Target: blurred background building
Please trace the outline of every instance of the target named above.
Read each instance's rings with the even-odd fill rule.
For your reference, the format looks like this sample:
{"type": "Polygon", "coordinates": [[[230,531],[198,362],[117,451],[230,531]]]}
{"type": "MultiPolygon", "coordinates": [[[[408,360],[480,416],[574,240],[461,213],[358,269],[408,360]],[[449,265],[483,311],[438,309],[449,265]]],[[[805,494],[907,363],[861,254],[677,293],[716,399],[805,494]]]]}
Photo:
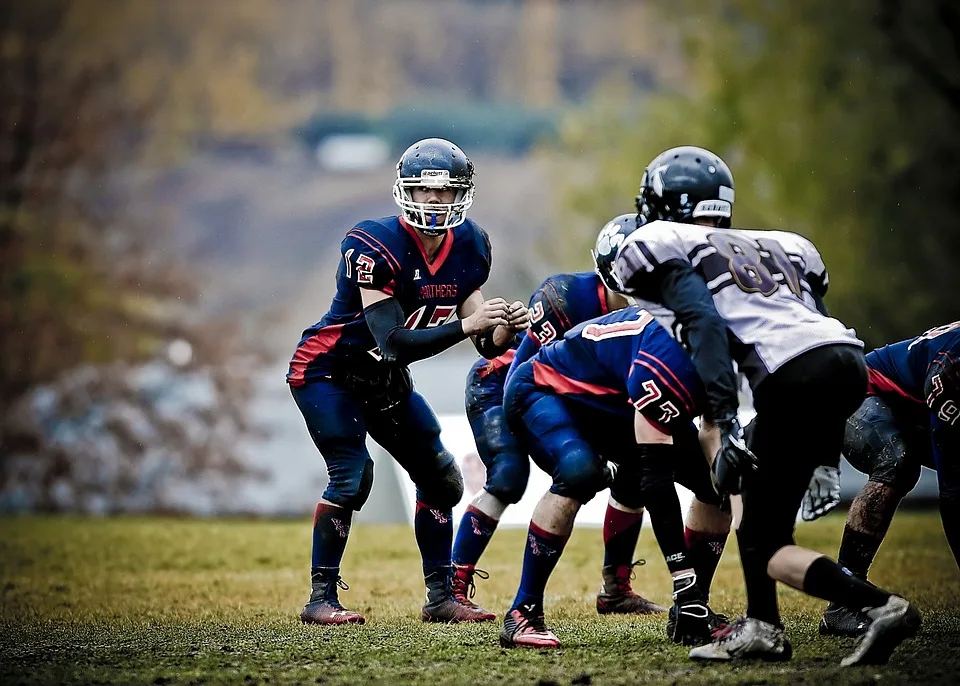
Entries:
{"type": "MultiPolygon", "coordinates": [[[[485,294],[524,299],[543,277],[557,270],[590,269],[588,249],[605,220],[630,209],[643,167],[660,149],[687,143],[711,148],[730,162],[737,182],[736,225],[797,230],[817,242],[832,272],[828,306],[874,348],[958,318],[960,234],[955,206],[960,194],[960,14],[954,2],[701,0],[233,0],[228,3],[185,0],[36,0],[10,4],[0,23],[0,510],[140,511],[305,514],[323,487],[323,469],[284,383],[284,370],[302,329],[322,316],[331,298],[340,238],[358,219],[395,213],[390,191],[396,158],[409,143],[426,136],[450,137],[469,153],[477,166],[477,198],[470,215],[491,233],[495,264],[485,294]]],[[[440,414],[462,414],[462,382],[475,353],[466,344],[413,368],[419,386],[440,414]]]]}

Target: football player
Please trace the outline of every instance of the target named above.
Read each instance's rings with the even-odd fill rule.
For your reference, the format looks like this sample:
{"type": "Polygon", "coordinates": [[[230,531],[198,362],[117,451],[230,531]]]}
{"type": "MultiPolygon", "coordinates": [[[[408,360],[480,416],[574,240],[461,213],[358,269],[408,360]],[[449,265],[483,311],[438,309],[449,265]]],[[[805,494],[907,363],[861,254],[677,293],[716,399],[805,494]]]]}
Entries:
{"type": "Polygon", "coordinates": [[[674,479],[693,490],[698,499],[718,505],[721,501],[711,485],[709,469],[692,422],[703,403],[703,391],[689,356],[649,312],[632,306],[575,326],[560,340],[544,347],[514,370],[508,380],[503,404],[511,426],[538,466],[551,475],[554,483],[536,506],[529,528],[519,589],[505,619],[499,640],[504,647],[552,648],[561,645],[555,634],[546,627],[543,603],[544,589],[570,535],[578,509],[606,485],[605,459],[618,464],[613,485],[617,500],[634,509],[644,506],[650,511],[652,525],[674,583],[675,614],[672,639],[692,644],[709,639],[712,615],[701,592],[685,541],[682,515],[674,479]]]}
{"type": "MultiPolygon", "coordinates": [[[[843,453],[852,466],[870,477],[850,507],[839,552],[839,563],[864,581],[901,500],[918,482],[922,466],[936,470],[940,489],[940,507],[943,529],[956,559],[960,554],[960,429],[956,424],[960,409],[960,321],[927,331],[917,337],[879,348],[866,356],[869,383],[868,396],[847,423],[843,453]]],[[[827,609],[820,624],[821,634],[860,636],[870,625],[870,617],[833,602],[827,609]]]]}
{"type": "MultiPolygon", "coordinates": [[[[626,306],[628,301],[623,296],[607,288],[596,272],[550,275],[530,297],[531,328],[503,355],[491,361],[480,359],[473,366],[467,379],[466,410],[480,455],[487,469],[487,479],[484,489],[477,494],[465,512],[458,528],[453,550],[455,574],[454,589],[466,603],[474,588],[474,575],[485,575],[476,565],[495,531],[505,509],[522,498],[529,478],[529,457],[507,425],[503,408],[504,387],[508,372],[533,355],[543,345],[562,337],[573,326],[626,306]]],[[[632,589],[633,555],[642,525],[644,509],[627,507],[617,500],[616,487],[610,497],[603,524],[604,554],[601,590],[595,603],[599,614],[615,613],[648,614],[663,612],[667,609],[636,594],[632,589]]]]}
{"type": "Polygon", "coordinates": [[[829,279],[822,258],[810,240],[789,232],[730,229],[734,180],[725,162],[702,148],[682,147],[663,152],[646,167],[636,206],[646,223],[621,244],[614,264],[620,291],[662,304],[675,314],[679,334],[690,350],[709,402],[710,418],[720,431],[720,447],[712,466],[717,489],[726,494],[742,494],[743,513],[737,536],[749,603],[745,615],[718,633],[711,643],[691,649],[691,659],[728,660],[742,658],[789,659],[792,651],[780,621],[775,582],[779,580],[808,594],[864,611],[873,621],[853,652],[841,665],[885,663],[897,645],[918,630],[920,615],[908,601],[862,581],[825,556],[793,544],[795,518],[815,467],[839,459],[846,420],[863,401],[868,381],[861,342],[852,330],[827,314],[823,301],[829,279]],[[737,380],[733,360],[751,384],[757,416],[748,450],[738,418],[737,380]]]}
{"type": "Polygon", "coordinates": [[[421,616],[424,621],[451,622],[490,621],[496,616],[460,602],[452,591],[451,549],[453,532],[452,509],[463,495],[462,477],[452,455],[441,445],[439,423],[424,398],[413,390],[408,364],[437,354],[469,336],[482,356],[492,359],[503,353],[530,323],[526,308],[520,301],[510,304],[500,298],[485,300],[479,289],[487,279],[492,258],[487,234],[465,215],[474,198],[474,165],[455,144],[435,137],[414,143],[400,157],[393,194],[401,215],[359,222],[342,240],[336,294],[326,316],[305,330],[288,368],[287,381],[312,438],[326,464],[329,481],[313,518],[312,593],[300,616],[304,623],[325,624],[364,623],[363,615],[340,606],[337,588],[347,589],[340,576],[340,564],[349,533],[352,513],[360,509],[370,493],[374,466],[364,443],[368,433],[408,472],[418,491],[414,531],[421,554],[427,597],[421,616]]]}

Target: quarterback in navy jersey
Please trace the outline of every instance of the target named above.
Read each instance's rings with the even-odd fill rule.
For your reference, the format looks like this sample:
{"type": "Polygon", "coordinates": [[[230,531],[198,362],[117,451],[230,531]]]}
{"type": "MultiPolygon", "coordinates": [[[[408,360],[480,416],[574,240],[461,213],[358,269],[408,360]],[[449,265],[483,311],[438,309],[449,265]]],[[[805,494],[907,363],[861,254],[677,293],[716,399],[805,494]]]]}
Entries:
{"type": "Polygon", "coordinates": [[[710,611],[701,592],[685,540],[682,514],[673,481],[680,482],[719,512],[720,501],[711,484],[709,470],[692,422],[703,406],[703,389],[689,356],[648,311],[632,306],[574,326],[559,340],[542,347],[529,359],[519,364],[510,377],[503,402],[509,423],[538,466],[551,475],[554,484],[539,502],[531,519],[520,585],[501,632],[501,645],[542,648],[559,647],[559,639],[546,627],[543,604],[545,586],[568,539],[578,509],[606,486],[604,459],[617,464],[613,485],[616,500],[635,512],[643,506],[650,510],[654,531],[674,580],[675,600],[671,637],[687,643],[707,641],[716,616],[710,611]]]}
{"type": "Polygon", "coordinates": [[[828,315],[823,299],[829,282],[824,262],[812,242],[792,232],[730,229],[734,196],[733,176],[724,161],[708,150],[687,146],[664,151],[647,165],[637,198],[637,212],[644,222],[621,240],[611,272],[622,292],[661,304],[672,312],[702,381],[708,402],[708,417],[719,431],[720,445],[712,464],[715,483],[722,493],[741,494],[743,515],[737,532],[748,601],[745,615],[717,634],[711,643],[690,650],[691,659],[724,661],[747,658],[786,660],[793,655],[777,607],[776,580],[807,593],[855,609],[865,609],[872,623],[842,666],[886,663],[895,647],[918,630],[921,616],[909,601],[848,574],[839,564],[820,554],[795,545],[793,537],[796,515],[817,467],[839,461],[846,421],[866,397],[867,375],[862,342],[844,324],[828,315]],[[738,418],[738,387],[734,360],[751,385],[756,413],[748,449],[738,418]]]}
{"type": "Polygon", "coordinates": [[[526,306],[497,298],[485,301],[479,289],[487,279],[491,262],[490,244],[486,233],[465,215],[474,195],[473,164],[457,146],[443,139],[424,139],[407,148],[399,160],[393,194],[402,214],[358,223],[342,241],[336,293],[328,313],[315,325],[305,330],[290,363],[287,381],[313,440],[327,466],[328,484],[315,512],[310,597],[300,616],[303,622],[318,624],[364,623],[365,617],[340,605],[336,588],[347,588],[340,578],[340,563],[348,537],[353,512],[362,508],[373,482],[373,463],[364,444],[368,433],[408,472],[418,491],[414,526],[428,594],[421,617],[427,622],[491,621],[495,615],[459,601],[452,591],[452,509],[463,495],[462,477],[452,455],[442,446],[438,421],[423,397],[413,390],[408,364],[431,356],[471,336],[479,352],[487,358],[498,357],[529,324],[526,306]]]}
{"type": "MultiPolygon", "coordinates": [[[[940,489],[940,508],[944,532],[956,559],[960,562],[960,427],[957,422],[960,410],[960,325],[959,321],[932,329],[919,336],[874,350],[866,356],[869,383],[868,396],[856,413],[848,420],[844,441],[844,454],[852,466],[869,476],[869,480],[850,506],[838,557],[838,562],[859,578],[865,579],[902,498],[914,488],[924,467],[936,470],[940,489]]],[[[870,625],[869,616],[832,603],[827,609],[820,624],[820,633],[853,636],[861,635],[870,625]]]]}
{"type": "MultiPolygon", "coordinates": [[[[469,372],[466,390],[466,411],[487,476],[486,484],[467,508],[458,528],[453,550],[453,561],[456,575],[454,589],[469,599],[477,564],[495,531],[505,509],[522,498],[529,478],[529,457],[507,425],[503,408],[504,389],[508,374],[521,362],[534,355],[541,346],[555,341],[576,325],[628,305],[624,297],[608,289],[595,272],[552,275],[545,280],[530,297],[531,328],[515,342],[513,348],[494,360],[478,359],[469,372]]],[[[642,525],[644,508],[629,508],[617,499],[618,484],[614,482],[603,525],[604,548],[603,583],[595,605],[599,613],[652,614],[666,609],[634,593],[631,586],[633,555],[642,525]]]]}

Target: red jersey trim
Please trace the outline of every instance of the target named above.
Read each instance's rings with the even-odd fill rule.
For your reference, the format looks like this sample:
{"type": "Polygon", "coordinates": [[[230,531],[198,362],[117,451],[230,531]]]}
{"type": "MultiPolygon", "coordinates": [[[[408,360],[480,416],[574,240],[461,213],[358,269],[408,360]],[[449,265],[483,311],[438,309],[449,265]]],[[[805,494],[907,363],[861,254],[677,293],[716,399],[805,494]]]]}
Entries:
{"type": "Polygon", "coordinates": [[[605,315],[609,313],[609,309],[606,297],[605,287],[601,279],[598,284],[598,295],[600,306],[601,314],[605,315]]]}
{"type": "Polygon", "coordinates": [[[516,349],[510,349],[501,355],[489,361],[487,365],[478,371],[478,377],[482,379],[502,368],[507,367],[511,364],[515,357],[516,353],[516,349]]]}
{"type": "Polygon", "coordinates": [[[343,324],[338,324],[325,327],[302,343],[297,349],[292,359],[287,377],[287,383],[292,386],[302,386],[305,382],[305,377],[307,366],[320,355],[329,351],[335,346],[342,334],[343,324]]]}
{"type": "Polygon", "coordinates": [[[439,251],[431,262],[428,257],[420,237],[417,233],[415,229],[406,222],[403,217],[398,217],[400,223],[413,239],[418,248],[430,274],[433,275],[440,269],[452,250],[454,239],[453,230],[448,227],[439,251]]]}
{"type": "Polygon", "coordinates": [[[381,255],[387,262],[394,274],[400,272],[400,264],[385,245],[375,237],[360,229],[356,228],[347,233],[347,237],[354,233],[356,238],[381,255]]]}
{"type": "Polygon", "coordinates": [[[875,369],[868,366],[868,384],[867,395],[878,396],[887,393],[891,393],[917,403],[924,404],[923,400],[915,398],[900,387],[893,381],[875,369]]]}
{"type": "Polygon", "coordinates": [[[570,378],[562,374],[550,366],[533,359],[532,363],[534,374],[534,383],[538,386],[551,388],[561,394],[619,395],[623,395],[620,391],[594,384],[570,378]]]}

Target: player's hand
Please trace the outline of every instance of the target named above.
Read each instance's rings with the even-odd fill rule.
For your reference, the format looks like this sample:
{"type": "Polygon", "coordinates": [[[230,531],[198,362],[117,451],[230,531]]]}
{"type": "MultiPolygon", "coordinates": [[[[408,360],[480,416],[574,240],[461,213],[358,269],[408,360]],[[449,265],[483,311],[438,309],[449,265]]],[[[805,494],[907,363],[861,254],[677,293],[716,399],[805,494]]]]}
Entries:
{"type": "Polygon", "coordinates": [[[474,335],[482,333],[501,325],[506,326],[508,322],[507,318],[510,312],[510,305],[502,298],[493,298],[483,302],[478,309],[461,321],[464,333],[468,335],[474,335]]]}
{"type": "Polygon", "coordinates": [[[813,521],[825,515],[834,509],[840,503],[840,473],[839,468],[826,466],[818,466],[814,472],[803,500],[801,508],[801,516],[804,521],[813,521]]]}
{"type": "Polygon", "coordinates": [[[717,455],[712,465],[711,473],[714,487],[720,495],[735,495],[742,492],[745,480],[757,469],[757,458],[746,446],[743,435],[743,430],[736,416],[716,421],[720,434],[720,447],[717,455]]]}
{"type": "Polygon", "coordinates": [[[506,328],[512,333],[518,333],[526,330],[530,328],[530,316],[528,308],[520,301],[516,301],[509,305],[506,328]]]}

